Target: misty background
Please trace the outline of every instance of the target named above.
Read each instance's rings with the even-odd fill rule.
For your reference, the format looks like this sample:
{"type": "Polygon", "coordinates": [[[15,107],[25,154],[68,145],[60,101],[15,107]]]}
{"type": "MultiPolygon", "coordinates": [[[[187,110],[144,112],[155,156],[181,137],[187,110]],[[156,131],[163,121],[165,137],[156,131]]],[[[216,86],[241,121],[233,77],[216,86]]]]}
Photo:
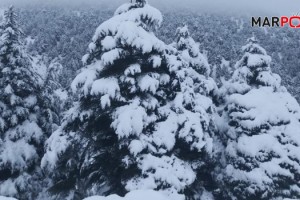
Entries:
{"type": "MultiPolygon", "coordinates": [[[[161,9],[188,9],[196,11],[217,12],[221,12],[241,14],[247,13],[248,14],[277,14],[290,16],[291,15],[300,14],[300,2],[295,0],[250,0],[252,1],[244,0],[214,0],[210,1],[202,0],[160,0],[149,0],[149,3],[161,9]]],[[[116,7],[121,4],[128,1],[126,0],[61,0],[0,0],[0,6],[6,6],[12,4],[18,6],[50,5],[57,6],[78,7],[87,6],[112,7],[116,7]]]]}

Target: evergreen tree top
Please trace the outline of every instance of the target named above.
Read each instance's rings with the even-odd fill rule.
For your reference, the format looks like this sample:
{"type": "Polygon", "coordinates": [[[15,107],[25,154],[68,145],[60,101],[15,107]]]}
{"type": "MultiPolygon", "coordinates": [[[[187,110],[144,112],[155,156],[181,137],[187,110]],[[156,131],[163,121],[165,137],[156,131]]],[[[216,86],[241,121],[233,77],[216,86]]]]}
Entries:
{"type": "Polygon", "coordinates": [[[14,8],[13,6],[9,6],[7,10],[4,11],[5,22],[6,21],[12,21],[16,22],[16,19],[17,15],[15,13],[14,8]]]}
{"type": "Polygon", "coordinates": [[[131,3],[135,3],[136,5],[140,7],[145,7],[143,6],[148,3],[147,2],[146,0],[131,0],[131,3]]]}
{"type": "Polygon", "coordinates": [[[125,21],[131,21],[136,23],[142,26],[143,28],[148,29],[155,29],[159,28],[162,22],[163,18],[161,12],[157,9],[148,4],[149,3],[145,0],[133,0],[129,3],[126,3],[120,6],[115,12],[115,16],[122,15],[118,17],[122,19],[115,18],[111,18],[110,23],[115,23],[111,21],[120,21],[118,22],[125,21]]]}
{"type": "Polygon", "coordinates": [[[3,30],[2,34],[0,38],[0,43],[2,47],[0,50],[0,55],[7,55],[13,51],[16,51],[21,44],[20,40],[20,36],[22,33],[21,29],[19,27],[17,20],[17,16],[15,12],[14,6],[10,6],[4,13],[4,19],[2,25],[2,30],[3,30]]]}
{"type": "Polygon", "coordinates": [[[182,27],[177,28],[176,34],[177,38],[177,42],[181,37],[185,38],[188,38],[190,35],[188,28],[188,27],[189,26],[185,25],[182,27]]]}
{"type": "Polygon", "coordinates": [[[117,9],[113,17],[102,23],[96,30],[95,34],[92,39],[92,41],[89,45],[89,52],[83,58],[83,63],[88,65],[93,64],[95,60],[101,60],[103,66],[113,65],[117,61],[123,58],[132,51],[137,54],[140,53],[144,54],[156,52],[162,54],[165,48],[165,44],[157,38],[155,36],[152,32],[162,24],[162,15],[160,11],[146,3],[146,0],[143,7],[136,5],[141,2],[124,4],[117,9]]]}
{"type": "Polygon", "coordinates": [[[13,6],[11,6],[6,10],[4,12],[4,18],[2,26],[4,31],[8,31],[12,33],[13,34],[20,34],[21,32],[19,28],[18,29],[17,17],[18,17],[13,6]],[[12,29],[14,31],[12,31],[8,29],[12,29]]]}
{"type": "MultiPolygon", "coordinates": [[[[23,97],[35,90],[37,86],[36,81],[37,77],[35,73],[30,69],[31,63],[30,56],[26,52],[20,37],[21,33],[17,20],[17,16],[15,13],[14,7],[10,6],[4,13],[4,23],[3,25],[4,29],[0,38],[0,90],[8,87],[6,86],[12,87],[12,91],[14,91],[14,95],[23,97]]],[[[8,95],[11,93],[4,93],[8,95]]]]}
{"type": "Polygon", "coordinates": [[[229,82],[231,84],[225,84],[220,90],[222,94],[225,91],[230,94],[236,93],[240,93],[240,94],[248,92],[252,87],[257,88],[267,86],[272,88],[277,91],[285,91],[286,89],[281,86],[281,78],[276,74],[272,73],[271,67],[271,63],[272,59],[267,53],[265,49],[259,45],[255,37],[252,37],[247,40],[248,43],[241,49],[245,52],[243,56],[235,65],[235,70],[232,77],[229,82]]]}
{"type": "Polygon", "coordinates": [[[197,56],[200,52],[199,51],[199,43],[195,42],[191,36],[190,38],[190,34],[188,28],[188,27],[189,26],[185,25],[181,27],[179,27],[177,28],[176,33],[176,45],[177,49],[182,50],[188,49],[190,50],[194,49],[195,51],[196,52],[192,52],[193,56],[197,56]]]}
{"type": "Polygon", "coordinates": [[[254,36],[252,37],[247,39],[247,43],[246,45],[242,47],[243,52],[245,53],[249,52],[247,53],[256,54],[267,55],[267,54],[266,50],[259,45],[258,42],[257,38],[254,36]]]}
{"type": "Polygon", "coordinates": [[[200,44],[194,40],[191,36],[187,25],[183,25],[185,26],[179,27],[177,28],[176,33],[176,42],[172,44],[171,45],[176,48],[179,52],[181,59],[185,60],[187,66],[193,66],[194,70],[195,70],[199,73],[206,76],[210,74],[210,67],[206,56],[200,52],[200,44]]]}
{"type": "Polygon", "coordinates": [[[236,67],[236,69],[246,67],[253,73],[255,73],[261,71],[270,71],[271,57],[267,54],[266,50],[259,45],[256,38],[252,37],[247,40],[248,43],[244,46],[242,48],[244,55],[241,60],[237,62],[236,67]]]}
{"type": "Polygon", "coordinates": [[[253,35],[252,37],[247,39],[247,43],[250,43],[255,44],[259,42],[257,38],[255,38],[257,37],[253,35]]]}

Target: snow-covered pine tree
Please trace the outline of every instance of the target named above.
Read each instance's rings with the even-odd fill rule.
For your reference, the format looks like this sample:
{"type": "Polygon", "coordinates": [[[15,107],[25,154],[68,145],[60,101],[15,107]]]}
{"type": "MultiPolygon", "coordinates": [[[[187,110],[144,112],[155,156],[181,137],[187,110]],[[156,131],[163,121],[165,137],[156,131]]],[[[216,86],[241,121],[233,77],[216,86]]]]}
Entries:
{"type": "MultiPolygon", "coordinates": [[[[176,32],[176,42],[171,44],[167,58],[171,75],[173,78],[172,84],[173,90],[176,94],[174,101],[169,106],[169,111],[166,116],[167,121],[179,124],[176,135],[176,144],[172,151],[178,157],[191,165],[196,176],[193,185],[186,187],[185,194],[192,199],[200,199],[199,195],[203,194],[212,189],[213,182],[211,178],[211,172],[213,161],[212,150],[215,127],[213,121],[215,111],[212,99],[213,94],[216,88],[216,84],[213,79],[209,77],[210,69],[207,59],[200,51],[199,44],[194,41],[189,32],[187,26],[183,26],[178,28],[176,32]]],[[[168,127],[166,124],[161,128],[168,127]]]]}
{"type": "MultiPolygon", "coordinates": [[[[89,48],[89,53],[83,59],[85,66],[72,83],[72,88],[81,98],[70,111],[65,121],[60,129],[54,133],[48,141],[48,148],[41,165],[50,171],[57,169],[53,175],[54,185],[50,190],[55,192],[61,189],[60,185],[68,185],[65,191],[73,191],[80,198],[93,193],[98,194],[105,194],[116,193],[121,195],[126,193],[126,182],[135,175],[140,173],[137,166],[138,154],[147,149],[147,143],[142,144],[140,137],[146,138],[154,127],[154,122],[158,119],[157,110],[160,104],[165,104],[167,96],[165,88],[171,88],[166,86],[169,82],[168,68],[163,61],[163,56],[165,48],[165,44],[154,36],[152,30],[157,29],[162,21],[162,16],[160,12],[143,1],[132,2],[119,7],[113,17],[102,24],[98,27],[89,48]]],[[[148,154],[145,160],[156,159],[148,154]]],[[[172,165],[173,160],[168,158],[170,165],[172,165]]]]}
{"type": "Polygon", "coordinates": [[[204,162],[196,162],[196,156],[191,154],[185,155],[185,152],[192,152],[199,156],[202,152],[210,152],[212,142],[211,137],[211,116],[208,112],[212,112],[211,100],[206,97],[215,87],[214,82],[206,77],[208,63],[200,53],[197,45],[188,39],[187,45],[191,45],[179,52],[173,47],[169,47],[155,37],[153,30],[159,27],[162,21],[162,14],[143,0],[138,0],[132,3],[125,4],[117,9],[114,16],[98,27],[89,48],[89,52],[83,59],[85,66],[72,83],[72,89],[80,95],[80,99],[68,113],[61,128],[52,135],[47,143],[47,151],[42,162],[43,167],[53,174],[54,184],[50,191],[60,191],[64,185],[66,192],[72,192],[78,198],[94,194],[125,194],[128,190],[151,189],[164,191],[174,199],[183,197],[177,193],[184,193],[186,188],[196,180],[197,176],[196,171],[204,162]],[[189,68],[192,63],[195,69],[189,68]],[[172,56],[172,52],[178,55],[172,56]],[[201,75],[195,71],[201,71],[201,75]]]}
{"type": "Polygon", "coordinates": [[[63,67],[62,66],[58,61],[58,59],[53,59],[55,60],[52,60],[47,68],[47,72],[45,78],[43,82],[42,96],[43,100],[42,110],[44,111],[44,118],[41,119],[41,123],[46,125],[45,126],[46,131],[51,133],[55,131],[58,127],[60,124],[62,119],[63,111],[64,111],[68,110],[65,108],[68,97],[67,91],[64,90],[59,82],[63,67]]]}
{"type": "Polygon", "coordinates": [[[222,193],[221,199],[283,199],[285,198],[300,199],[300,138],[300,106],[281,84],[281,78],[276,74],[272,73],[270,67],[271,59],[263,48],[258,44],[256,39],[253,37],[248,40],[248,44],[243,47],[244,55],[241,60],[237,62],[236,69],[231,80],[224,85],[220,91],[224,101],[223,123],[220,123],[220,128],[223,132],[222,139],[225,146],[223,157],[221,160],[221,167],[216,170],[216,176],[219,182],[222,193]]]}
{"type": "Polygon", "coordinates": [[[43,131],[37,123],[39,118],[38,95],[38,89],[37,76],[31,69],[31,62],[30,58],[27,54],[20,39],[21,32],[17,23],[17,17],[13,7],[9,7],[4,13],[3,32],[0,38],[0,130],[0,195],[11,196],[21,199],[34,199],[40,188],[40,184],[37,183],[38,179],[38,168],[40,159],[43,152],[43,144],[44,138],[43,131]]]}

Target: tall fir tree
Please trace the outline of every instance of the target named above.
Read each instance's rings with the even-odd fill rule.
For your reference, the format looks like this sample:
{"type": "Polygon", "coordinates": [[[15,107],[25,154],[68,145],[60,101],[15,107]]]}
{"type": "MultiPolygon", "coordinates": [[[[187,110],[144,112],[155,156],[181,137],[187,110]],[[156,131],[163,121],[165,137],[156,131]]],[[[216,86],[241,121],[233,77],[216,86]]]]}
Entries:
{"type": "Polygon", "coordinates": [[[220,129],[225,134],[221,135],[224,146],[224,152],[220,151],[222,155],[220,162],[220,167],[216,168],[216,177],[220,185],[222,193],[220,199],[283,199],[287,198],[300,199],[300,158],[299,154],[300,148],[300,106],[281,84],[281,78],[276,74],[272,73],[270,67],[271,59],[263,48],[258,43],[256,39],[253,37],[248,40],[248,44],[243,47],[244,55],[241,60],[237,62],[235,71],[232,78],[219,90],[223,101],[221,105],[224,109],[222,116],[224,123],[228,126],[221,125],[220,129]]]}
{"type": "Polygon", "coordinates": [[[135,139],[141,136],[142,132],[146,133],[149,129],[153,128],[159,101],[163,104],[167,95],[163,89],[169,82],[168,70],[162,59],[165,47],[164,43],[156,38],[152,32],[161,24],[162,17],[159,11],[142,1],[133,2],[126,4],[117,9],[113,18],[109,19],[98,27],[89,48],[89,52],[83,59],[85,66],[72,83],[72,89],[79,94],[80,99],[69,112],[60,130],[56,131],[48,141],[48,150],[44,157],[42,165],[51,172],[56,167],[61,173],[53,173],[54,185],[50,191],[60,190],[62,184],[70,186],[65,191],[73,191],[75,198],[80,198],[94,192],[106,194],[114,193],[121,194],[126,194],[126,182],[139,172],[135,156],[139,149],[143,149],[141,142],[135,139]],[[54,149],[55,144],[59,147],[54,149]],[[53,160],[52,154],[56,155],[53,160]],[[75,156],[71,153],[75,151],[75,156]]]}
{"type": "Polygon", "coordinates": [[[26,52],[21,40],[21,31],[18,26],[16,13],[12,5],[4,13],[3,31],[0,40],[0,133],[0,195],[11,196],[21,199],[34,199],[41,188],[39,162],[43,152],[43,142],[45,138],[44,133],[38,122],[40,117],[39,98],[38,88],[39,90],[38,77],[31,69],[31,60],[26,52]]]}
{"type": "Polygon", "coordinates": [[[211,174],[211,170],[214,164],[213,157],[213,148],[215,127],[214,123],[215,109],[212,100],[217,87],[213,79],[209,77],[210,69],[207,59],[200,51],[200,45],[191,38],[187,25],[178,28],[176,32],[176,41],[169,46],[167,58],[171,75],[174,78],[172,82],[173,91],[176,95],[170,107],[168,115],[168,121],[177,120],[178,124],[176,136],[176,144],[172,151],[178,157],[191,165],[193,169],[195,177],[193,184],[187,186],[184,192],[186,198],[197,199],[201,199],[203,194],[207,194],[214,189],[211,174]]]}
{"type": "Polygon", "coordinates": [[[196,155],[210,154],[212,142],[211,114],[213,110],[212,102],[208,95],[216,88],[214,82],[207,77],[208,65],[206,60],[200,53],[197,45],[187,47],[187,51],[180,52],[174,47],[168,46],[154,36],[153,31],[159,27],[162,21],[162,14],[143,0],[125,4],[117,9],[114,16],[98,27],[89,48],[89,53],[83,57],[85,66],[74,80],[72,84],[73,91],[80,95],[80,99],[68,113],[61,128],[52,135],[47,143],[47,151],[42,161],[42,166],[51,173],[54,181],[53,186],[50,191],[68,194],[73,193],[75,200],[91,194],[107,194],[116,193],[122,195],[131,190],[148,189],[160,190],[173,199],[182,198],[188,187],[193,184],[197,177],[197,169],[204,166],[204,161],[197,162],[196,155]],[[191,152],[191,157],[184,152],[191,152]],[[202,71],[200,75],[196,70],[202,71]],[[188,66],[193,65],[195,69],[188,66]]]}
{"type": "Polygon", "coordinates": [[[58,61],[58,59],[53,59],[50,63],[47,68],[46,76],[44,81],[43,79],[42,93],[43,103],[41,106],[44,112],[43,116],[46,116],[40,120],[43,125],[46,130],[46,132],[51,133],[55,131],[61,123],[63,117],[63,113],[68,109],[65,108],[68,97],[67,93],[62,87],[59,80],[62,74],[63,67],[58,61]]]}

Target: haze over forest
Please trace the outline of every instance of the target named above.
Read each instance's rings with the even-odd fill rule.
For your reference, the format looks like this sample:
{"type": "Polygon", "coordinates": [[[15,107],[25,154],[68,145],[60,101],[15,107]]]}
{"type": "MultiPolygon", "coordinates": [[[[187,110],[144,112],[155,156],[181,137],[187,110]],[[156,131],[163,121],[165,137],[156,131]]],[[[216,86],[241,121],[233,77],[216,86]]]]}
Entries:
{"type": "MultiPolygon", "coordinates": [[[[261,14],[269,13],[270,14],[294,15],[300,13],[300,5],[299,1],[293,0],[263,0],[265,1],[255,0],[250,1],[244,0],[214,0],[210,1],[200,0],[184,0],[186,1],[178,0],[149,0],[149,3],[161,9],[171,9],[186,8],[190,9],[192,8],[197,11],[201,10],[211,12],[225,12],[241,14],[245,13],[254,14],[260,13],[261,14]]],[[[124,0],[61,0],[1,0],[0,6],[6,6],[11,4],[19,6],[45,5],[70,6],[80,7],[85,6],[103,6],[116,7],[121,4],[128,1],[124,0]]]]}

